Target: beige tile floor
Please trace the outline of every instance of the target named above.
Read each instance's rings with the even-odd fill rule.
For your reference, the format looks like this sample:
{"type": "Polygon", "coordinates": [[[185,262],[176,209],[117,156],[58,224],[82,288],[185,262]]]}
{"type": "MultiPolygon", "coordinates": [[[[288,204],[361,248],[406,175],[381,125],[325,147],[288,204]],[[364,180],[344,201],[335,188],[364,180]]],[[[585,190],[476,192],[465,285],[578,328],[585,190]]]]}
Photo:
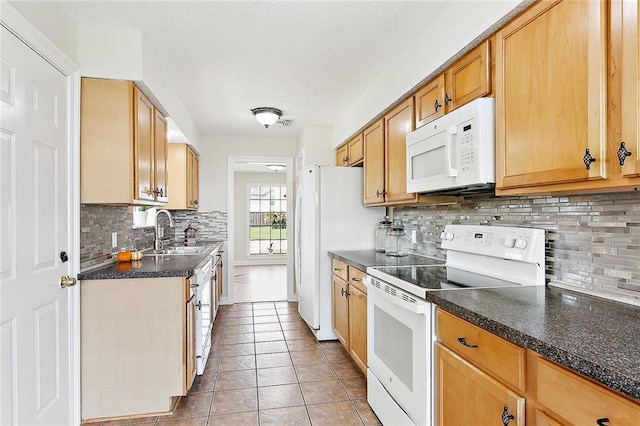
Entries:
{"type": "Polygon", "coordinates": [[[134,421],[105,422],[101,425],[154,424],[164,426],[174,425],[189,426],[220,425],[248,426],[253,425],[380,425],[366,401],[366,379],[338,341],[318,343],[298,314],[296,305],[288,302],[260,302],[222,306],[214,323],[212,351],[204,375],[198,376],[188,395],[182,399],[173,415],[140,419],[134,421]]]}

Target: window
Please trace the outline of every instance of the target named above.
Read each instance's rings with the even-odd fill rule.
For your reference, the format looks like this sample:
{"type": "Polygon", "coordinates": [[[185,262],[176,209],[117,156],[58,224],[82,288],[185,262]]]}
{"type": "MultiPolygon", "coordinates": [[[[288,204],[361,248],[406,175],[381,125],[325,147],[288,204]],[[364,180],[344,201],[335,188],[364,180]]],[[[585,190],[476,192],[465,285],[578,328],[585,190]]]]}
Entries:
{"type": "Polygon", "coordinates": [[[249,185],[249,255],[277,254],[287,254],[287,241],[286,210],[287,206],[286,191],[286,186],[267,186],[249,185]]]}

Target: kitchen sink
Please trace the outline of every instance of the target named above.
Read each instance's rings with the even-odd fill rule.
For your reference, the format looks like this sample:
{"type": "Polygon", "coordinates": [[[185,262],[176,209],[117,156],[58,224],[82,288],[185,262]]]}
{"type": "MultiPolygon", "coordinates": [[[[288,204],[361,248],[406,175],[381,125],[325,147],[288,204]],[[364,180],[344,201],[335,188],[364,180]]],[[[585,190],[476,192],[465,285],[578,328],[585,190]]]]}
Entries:
{"type": "Polygon", "coordinates": [[[195,255],[203,253],[207,248],[203,246],[177,246],[175,247],[171,247],[160,250],[155,250],[151,252],[151,254],[158,255],[195,255]]]}

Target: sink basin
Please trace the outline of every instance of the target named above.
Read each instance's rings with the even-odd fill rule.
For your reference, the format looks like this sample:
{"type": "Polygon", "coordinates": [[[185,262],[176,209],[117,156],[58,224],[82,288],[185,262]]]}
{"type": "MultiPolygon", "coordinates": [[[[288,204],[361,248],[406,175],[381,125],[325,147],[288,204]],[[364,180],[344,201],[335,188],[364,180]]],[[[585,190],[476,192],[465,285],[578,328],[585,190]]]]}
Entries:
{"type": "Polygon", "coordinates": [[[204,252],[208,247],[196,246],[177,246],[175,247],[170,247],[165,249],[159,250],[154,250],[151,254],[162,255],[189,255],[200,254],[204,252]]]}

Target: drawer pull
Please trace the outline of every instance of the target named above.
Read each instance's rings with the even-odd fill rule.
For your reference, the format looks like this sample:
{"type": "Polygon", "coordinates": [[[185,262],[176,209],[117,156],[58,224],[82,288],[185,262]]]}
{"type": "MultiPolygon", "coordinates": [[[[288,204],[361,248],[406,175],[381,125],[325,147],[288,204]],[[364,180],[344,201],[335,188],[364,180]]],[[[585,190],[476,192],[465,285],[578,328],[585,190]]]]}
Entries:
{"type": "Polygon", "coordinates": [[[467,343],[466,339],[464,337],[460,337],[456,339],[461,345],[470,348],[478,348],[478,345],[471,344],[467,343]]]}
{"type": "Polygon", "coordinates": [[[606,426],[610,420],[607,418],[601,418],[596,420],[596,424],[599,426],[606,426]]]}
{"type": "Polygon", "coordinates": [[[336,271],[340,271],[343,269],[339,268],[335,268],[332,270],[336,271]]]}
{"type": "Polygon", "coordinates": [[[515,419],[515,416],[511,414],[509,414],[508,409],[509,408],[505,406],[501,417],[503,426],[507,426],[510,422],[510,421],[515,419]]]}
{"type": "Polygon", "coordinates": [[[359,278],[355,277],[354,278],[353,276],[352,281],[359,282],[360,280],[359,278]]]}

